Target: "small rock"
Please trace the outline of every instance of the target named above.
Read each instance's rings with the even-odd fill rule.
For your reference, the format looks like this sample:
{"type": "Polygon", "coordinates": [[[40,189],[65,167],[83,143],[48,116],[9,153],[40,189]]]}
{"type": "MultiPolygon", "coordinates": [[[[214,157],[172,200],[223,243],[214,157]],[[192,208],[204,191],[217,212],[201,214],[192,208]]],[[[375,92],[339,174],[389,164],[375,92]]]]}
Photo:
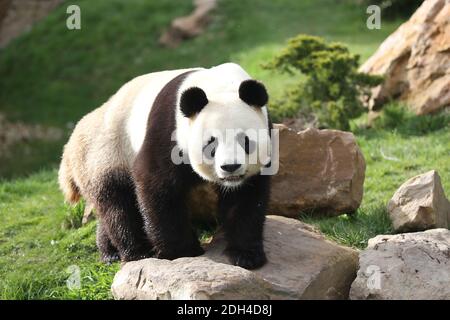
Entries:
{"type": "Polygon", "coordinates": [[[172,261],[153,258],[126,263],[116,275],[112,287],[112,292],[115,299],[346,299],[352,282],[356,274],[358,252],[352,249],[343,247],[328,241],[313,228],[297,220],[276,216],[268,216],[265,229],[265,247],[268,263],[260,269],[253,271],[230,265],[223,253],[225,245],[222,235],[217,236],[206,248],[206,252],[202,257],[176,259],[172,261]]]}
{"type": "Polygon", "coordinates": [[[446,229],[434,229],[423,232],[392,235],[380,235],[369,240],[368,248],[360,254],[359,263],[360,267],[356,279],[351,286],[350,299],[429,299],[446,300],[450,299],[450,231],[446,229]]]}
{"type": "Polygon", "coordinates": [[[433,170],[412,178],[407,181],[397,190],[392,198],[389,202],[387,208],[394,227],[395,231],[400,232],[421,231],[433,228],[450,228],[450,203],[445,196],[439,175],[435,170],[433,170]]]}

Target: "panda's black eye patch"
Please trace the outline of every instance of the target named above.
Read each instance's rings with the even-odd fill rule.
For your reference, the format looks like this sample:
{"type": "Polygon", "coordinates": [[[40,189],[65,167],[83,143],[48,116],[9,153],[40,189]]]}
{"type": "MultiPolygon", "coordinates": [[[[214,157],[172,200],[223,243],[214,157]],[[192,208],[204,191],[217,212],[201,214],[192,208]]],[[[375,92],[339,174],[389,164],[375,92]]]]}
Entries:
{"type": "Polygon", "coordinates": [[[215,157],[216,148],[218,144],[217,140],[215,137],[211,137],[208,141],[204,146],[203,148],[203,152],[206,158],[210,160],[215,157]]]}
{"type": "Polygon", "coordinates": [[[245,151],[247,155],[248,154],[253,153],[256,147],[256,143],[254,141],[250,140],[248,136],[243,133],[241,134],[239,134],[237,138],[238,142],[245,151]]]}

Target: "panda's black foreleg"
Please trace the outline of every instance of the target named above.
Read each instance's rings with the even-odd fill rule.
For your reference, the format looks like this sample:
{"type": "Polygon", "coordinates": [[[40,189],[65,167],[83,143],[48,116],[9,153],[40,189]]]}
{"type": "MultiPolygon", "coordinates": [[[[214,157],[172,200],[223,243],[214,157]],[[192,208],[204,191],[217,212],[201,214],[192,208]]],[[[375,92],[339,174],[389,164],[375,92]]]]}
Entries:
{"type": "Polygon", "coordinates": [[[144,227],[158,258],[169,259],[175,259],[181,257],[186,257],[199,256],[205,252],[201,247],[197,237],[191,226],[190,219],[185,202],[185,190],[171,183],[170,179],[162,179],[162,177],[144,177],[141,175],[136,181],[136,190],[140,207],[144,222],[144,227]]]}
{"type": "Polygon", "coordinates": [[[100,228],[97,243],[102,256],[103,260],[107,260],[113,256],[112,248],[116,248],[122,261],[130,261],[142,259],[151,256],[151,246],[145,234],[143,227],[143,222],[138,208],[133,184],[131,178],[127,172],[118,170],[109,173],[102,178],[97,187],[97,196],[94,203],[99,217],[100,228]]]}
{"type": "Polygon", "coordinates": [[[227,245],[225,253],[233,264],[248,269],[255,269],[265,264],[266,258],[263,246],[263,229],[265,220],[265,216],[270,195],[270,176],[259,176],[251,178],[241,186],[233,190],[219,190],[219,218],[224,228],[227,245]]]}

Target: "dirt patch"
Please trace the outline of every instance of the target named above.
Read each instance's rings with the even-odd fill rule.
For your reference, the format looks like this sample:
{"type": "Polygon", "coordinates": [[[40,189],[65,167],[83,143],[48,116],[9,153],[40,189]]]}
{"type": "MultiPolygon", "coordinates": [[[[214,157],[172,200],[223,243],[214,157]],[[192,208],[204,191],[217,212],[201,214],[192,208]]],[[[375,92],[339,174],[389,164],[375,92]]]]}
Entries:
{"type": "Polygon", "coordinates": [[[64,0],[0,0],[0,48],[6,47],[9,42],[21,34],[30,30],[34,24],[45,17],[64,0]]]}
{"type": "Polygon", "coordinates": [[[217,4],[217,0],[194,0],[194,6],[195,8],[193,12],[186,16],[175,18],[168,29],[163,33],[159,40],[159,43],[170,48],[175,48],[183,41],[187,39],[193,38],[203,33],[211,18],[210,15],[211,11],[215,9],[217,4]]]}
{"type": "Polygon", "coordinates": [[[39,125],[31,125],[20,122],[16,122],[12,123],[7,121],[4,115],[0,114],[0,157],[8,156],[9,152],[13,146],[20,143],[38,140],[45,141],[57,141],[63,139],[64,132],[62,129],[54,127],[47,127],[39,125]]]}

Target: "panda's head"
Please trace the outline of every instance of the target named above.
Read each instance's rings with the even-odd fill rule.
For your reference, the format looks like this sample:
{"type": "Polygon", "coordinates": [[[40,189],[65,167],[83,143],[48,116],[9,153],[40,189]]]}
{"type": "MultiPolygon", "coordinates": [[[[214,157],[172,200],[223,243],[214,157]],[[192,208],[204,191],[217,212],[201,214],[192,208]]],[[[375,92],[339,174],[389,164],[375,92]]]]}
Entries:
{"type": "Polygon", "coordinates": [[[251,79],[241,81],[237,90],[222,92],[208,97],[205,91],[198,87],[189,87],[182,92],[179,103],[181,113],[185,120],[185,127],[181,134],[180,139],[184,140],[184,144],[188,154],[190,163],[194,171],[206,180],[219,184],[225,187],[236,187],[240,185],[248,178],[260,173],[261,168],[269,164],[271,148],[268,116],[266,106],[268,99],[267,91],[261,83],[251,79]]]}

